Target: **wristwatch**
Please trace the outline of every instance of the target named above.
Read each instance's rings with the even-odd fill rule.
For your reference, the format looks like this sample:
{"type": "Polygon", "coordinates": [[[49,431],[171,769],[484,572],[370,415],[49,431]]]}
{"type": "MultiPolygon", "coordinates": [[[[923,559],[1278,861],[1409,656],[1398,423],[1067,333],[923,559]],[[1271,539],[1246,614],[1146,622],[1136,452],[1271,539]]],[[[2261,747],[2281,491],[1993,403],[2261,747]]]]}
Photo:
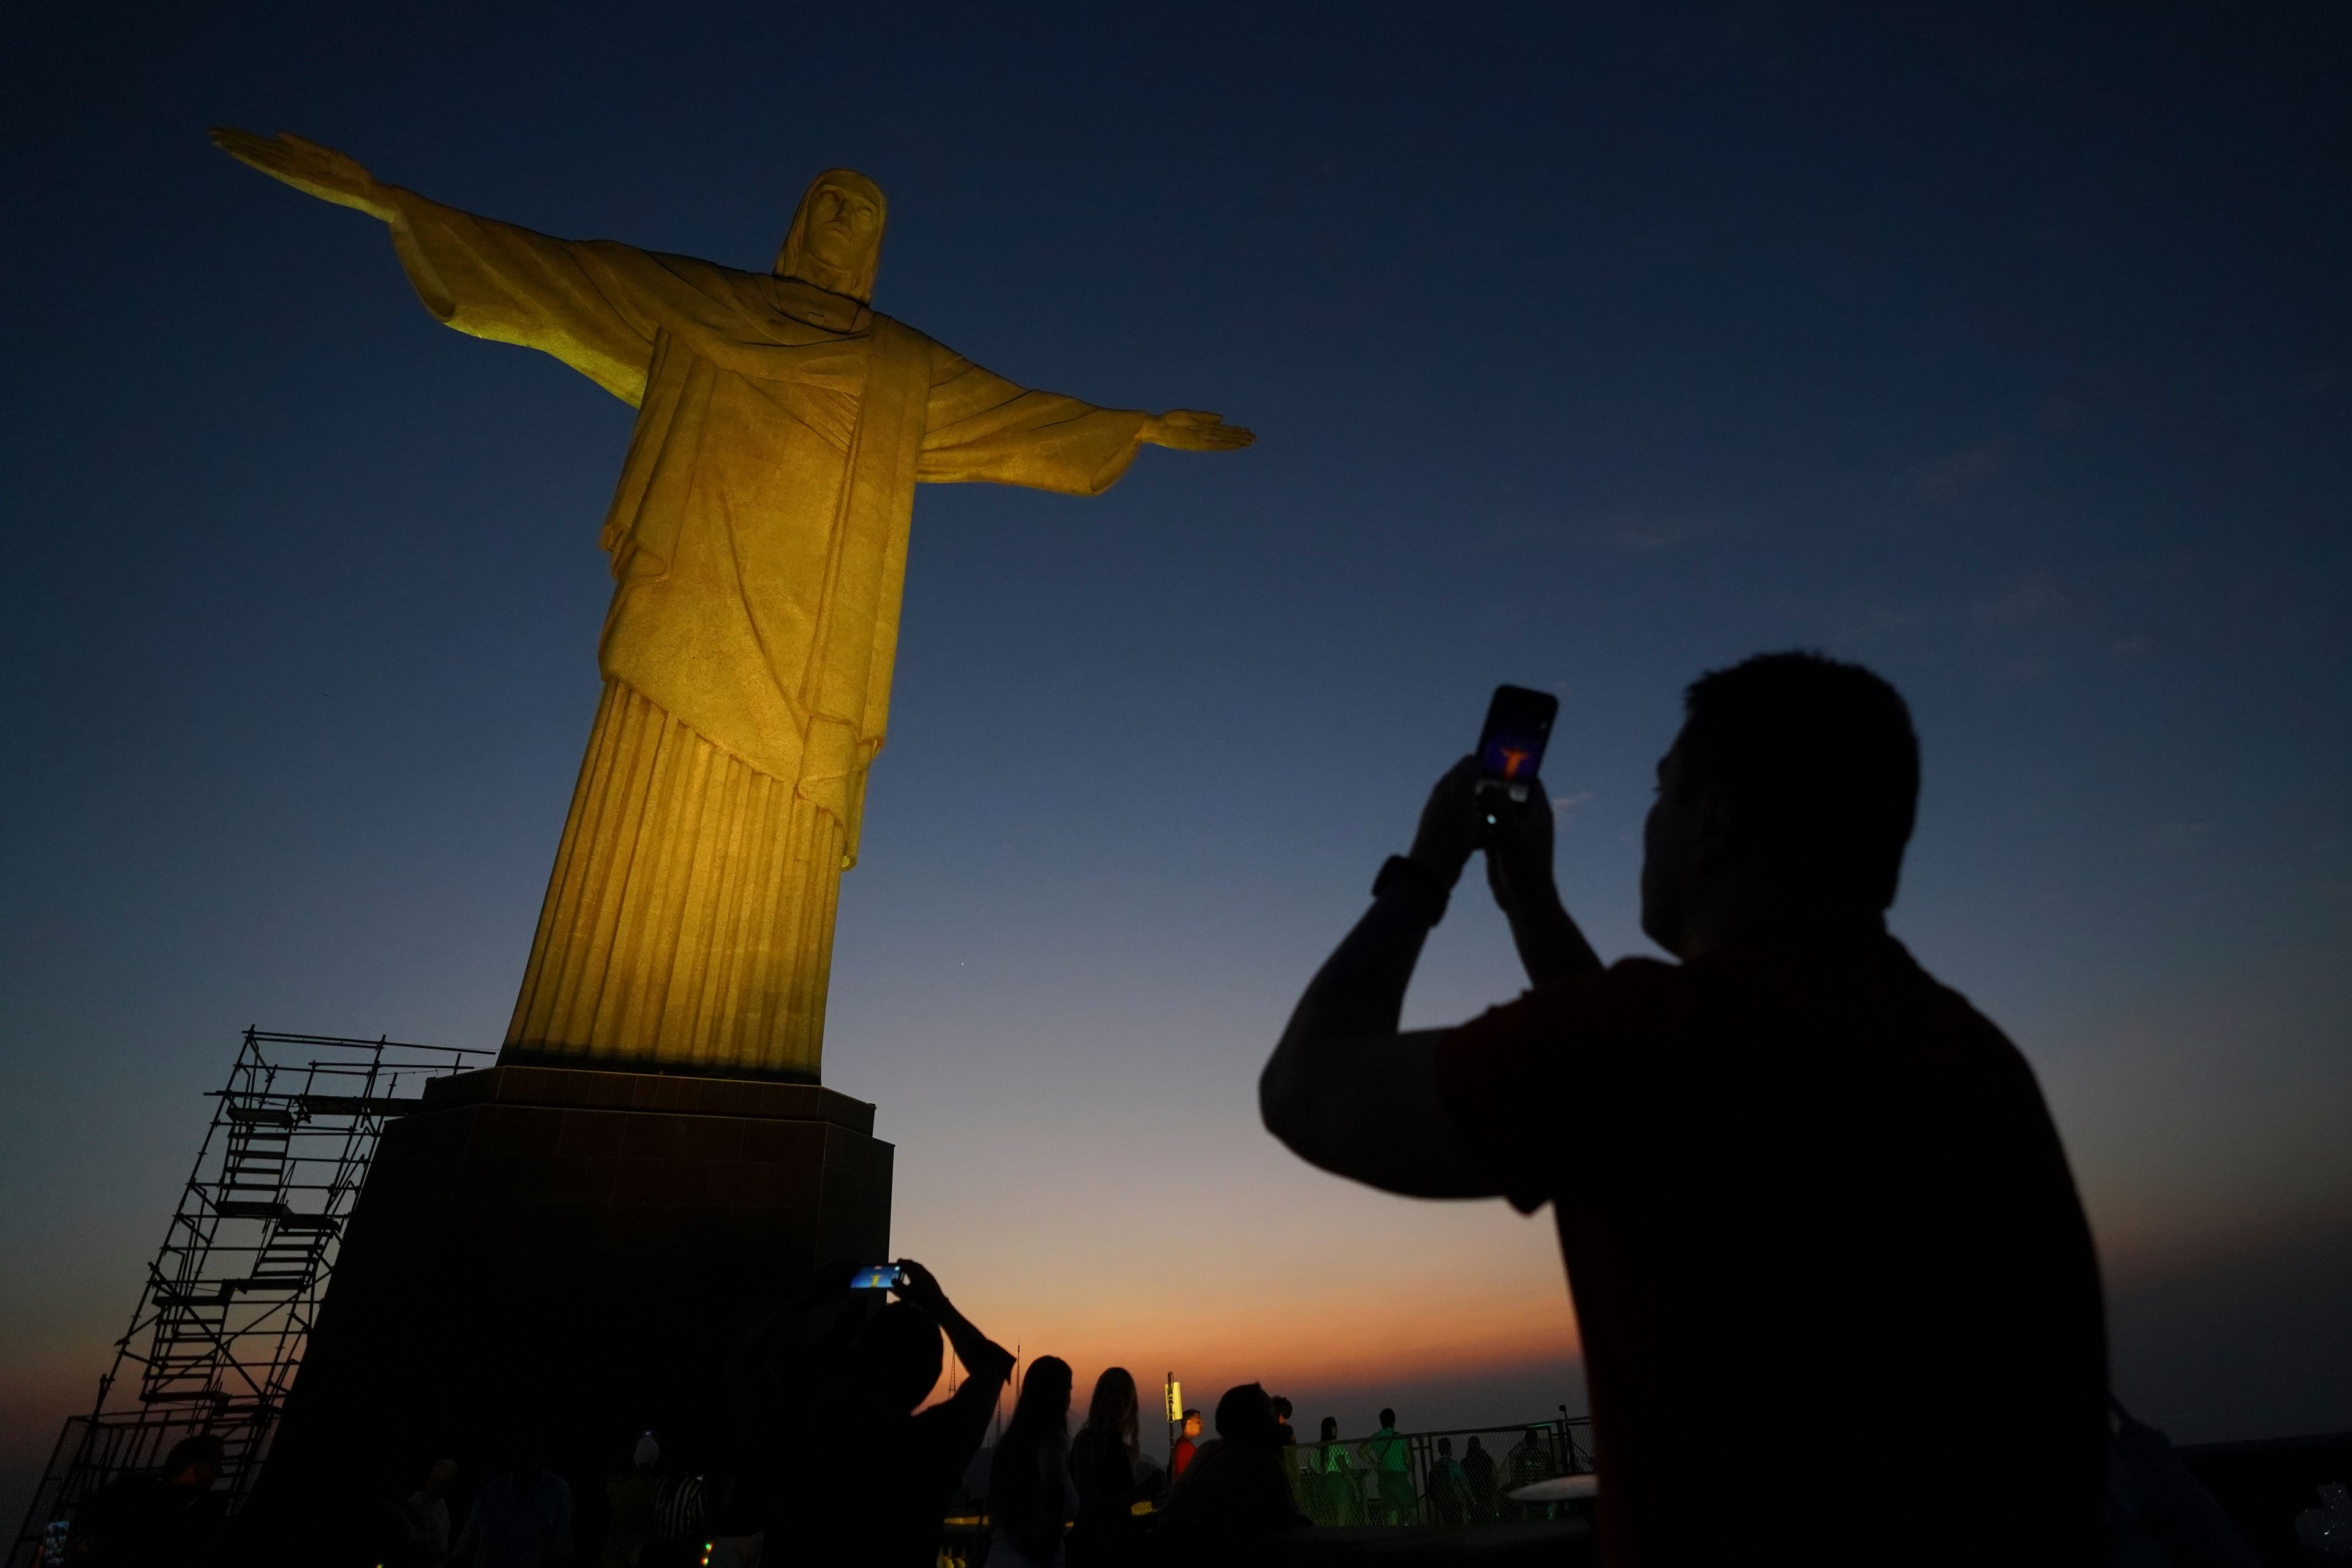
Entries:
{"type": "Polygon", "coordinates": [[[1392,855],[1384,862],[1372,885],[1371,893],[1376,900],[1393,893],[1407,900],[1431,927],[1441,921],[1450,900],[1450,888],[1440,884],[1437,876],[1419,862],[1405,856],[1392,855]]]}

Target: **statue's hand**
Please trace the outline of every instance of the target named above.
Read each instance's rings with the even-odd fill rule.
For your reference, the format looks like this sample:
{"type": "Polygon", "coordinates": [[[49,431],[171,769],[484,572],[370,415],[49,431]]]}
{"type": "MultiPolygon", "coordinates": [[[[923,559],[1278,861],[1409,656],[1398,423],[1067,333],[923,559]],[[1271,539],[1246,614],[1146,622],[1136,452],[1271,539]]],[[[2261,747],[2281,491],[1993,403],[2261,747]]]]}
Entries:
{"type": "Polygon", "coordinates": [[[1149,417],[1140,437],[1143,441],[1179,451],[1219,451],[1237,449],[1254,443],[1255,434],[1246,428],[1225,424],[1216,413],[1192,410],[1176,410],[1149,417]]]}
{"type": "Polygon", "coordinates": [[[388,193],[360,163],[341,153],[287,132],[268,138],[232,127],[215,127],[208,133],[215,145],[240,162],[317,198],[360,210],[386,222],[396,215],[388,193]]]}

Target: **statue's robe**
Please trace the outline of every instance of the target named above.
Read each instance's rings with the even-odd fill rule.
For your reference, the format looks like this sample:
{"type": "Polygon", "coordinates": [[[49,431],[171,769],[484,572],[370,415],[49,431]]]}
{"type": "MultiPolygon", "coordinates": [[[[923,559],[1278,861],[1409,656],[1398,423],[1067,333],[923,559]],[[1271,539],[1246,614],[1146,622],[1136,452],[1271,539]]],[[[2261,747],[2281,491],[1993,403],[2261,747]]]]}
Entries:
{"type": "Polygon", "coordinates": [[[547,351],[640,411],[602,540],[618,583],[599,645],[605,688],[566,824],[502,1059],[817,1079],[839,874],[856,860],[866,773],[884,739],[915,483],[979,479],[1085,495],[1107,489],[1131,462],[1148,417],[1017,386],[854,300],[798,281],[604,242],[561,241],[399,193],[393,230],[398,256],[426,307],[459,331],[547,351]]]}

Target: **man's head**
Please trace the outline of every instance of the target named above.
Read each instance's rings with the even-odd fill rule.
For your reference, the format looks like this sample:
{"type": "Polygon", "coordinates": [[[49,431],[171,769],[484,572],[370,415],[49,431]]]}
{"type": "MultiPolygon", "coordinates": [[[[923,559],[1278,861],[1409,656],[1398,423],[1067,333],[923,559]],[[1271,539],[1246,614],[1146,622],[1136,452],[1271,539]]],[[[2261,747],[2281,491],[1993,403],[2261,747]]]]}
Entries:
{"type": "Polygon", "coordinates": [[[1255,1383],[1230,1388],[1222,1397],[1214,1414],[1218,1436],[1236,1447],[1268,1447],[1279,1446],[1279,1430],[1270,1399],[1261,1385],[1255,1383]]]}
{"type": "Polygon", "coordinates": [[[941,1332],[931,1318],[908,1301],[892,1301],[877,1311],[854,1345],[851,1356],[861,1376],[884,1394],[895,1408],[912,1411],[931,1392],[944,1367],[941,1332]]]}
{"type": "Polygon", "coordinates": [[[805,191],[773,268],[777,275],[794,278],[865,302],[870,302],[878,269],[878,256],[887,217],[887,200],[873,180],[850,169],[830,169],[819,174],[805,191]]]}
{"type": "Polygon", "coordinates": [[[210,1488],[219,1475],[225,1458],[225,1444],[217,1436],[201,1434],[184,1438],[170,1450],[163,1468],[165,1480],[171,1485],[190,1487],[200,1489],[210,1488]]]}
{"type": "Polygon", "coordinates": [[[1450,1436],[1440,1436],[1436,1443],[1436,1452],[1442,1458],[1450,1458],[1452,1453],[1452,1445],[1450,1436]]]}
{"type": "Polygon", "coordinates": [[[542,1420],[536,1407],[520,1401],[508,1411],[492,1441],[497,1470],[512,1476],[519,1483],[530,1483],[543,1467],[546,1454],[546,1436],[542,1420]]]}
{"type": "Polygon", "coordinates": [[[1384,1408],[1379,1412],[1379,1421],[1381,1427],[1393,1429],[1396,1423],[1396,1415],[1392,1408],[1384,1408]]]}
{"type": "Polygon", "coordinates": [[[1271,1401],[1272,1408],[1278,1421],[1287,1426],[1294,1413],[1294,1407],[1291,1401],[1283,1396],[1274,1396],[1271,1401]]]}
{"type": "Polygon", "coordinates": [[[1868,670],[1807,652],[1761,655],[1704,676],[1686,690],[1685,727],[1659,767],[1657,797],[1645,826],[1642,924],[1647,934],[1682,957],[1724,934],[1726,926],[1766,913],[1782,922],[1843,925],[1876,920],[1894,900],[1903,851],[1912,830],[1919,777],[1918,748],[1906,707],[1893,688],[1868,670]]]}
{"type": "Polygon", "coordinates": [[[428,1496],[436,1498],[446,1496],[454,1489],[458,1474],[458,1466],[453,1458],[443,1458],[435,1462],[428,1470],[425,1479],[424,1490],[428,1496]]]}
{"type": "Polygon", "coordinates": [[[1181,1434],[1186,1437],[1196,1438],[1201,1435],[1202,1428],[1202,1413],[1197,1409],[1187,1409],[1182,1414],[1181,1434]]]}

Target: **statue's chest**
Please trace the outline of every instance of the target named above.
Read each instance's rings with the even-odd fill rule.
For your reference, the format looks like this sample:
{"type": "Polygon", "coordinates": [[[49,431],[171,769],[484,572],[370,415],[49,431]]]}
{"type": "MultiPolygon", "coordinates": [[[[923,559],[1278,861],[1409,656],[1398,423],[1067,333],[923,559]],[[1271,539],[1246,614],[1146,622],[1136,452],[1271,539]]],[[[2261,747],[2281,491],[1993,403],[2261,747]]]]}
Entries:
{"type": "Polygon", "coordinates": [[[761,356],[760,369],[782,374],[746,374],[723,363],[713,365],[709,389],[700,419],[698,471],[746,462],[755,465],[782,461],[786,454],[814,444],[836,464],[845,458],[856,436],[867,395],[867,355],[834,349],[821,354],[810,353],[795,360],[772,354],[761,356]]]}

